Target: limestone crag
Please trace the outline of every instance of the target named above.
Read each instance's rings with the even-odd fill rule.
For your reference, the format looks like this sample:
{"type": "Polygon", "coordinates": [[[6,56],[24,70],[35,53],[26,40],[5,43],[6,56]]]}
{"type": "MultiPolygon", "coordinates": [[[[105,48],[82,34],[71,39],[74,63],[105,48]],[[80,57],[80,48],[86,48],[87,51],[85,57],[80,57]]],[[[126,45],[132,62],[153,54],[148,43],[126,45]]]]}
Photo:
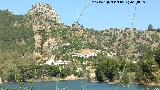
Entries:
{"type": "Polygon", "coordinates": [[[32,54],[36,57],[40,57],[36,59],[40,59],[39,60],[41,59],[44,52],[47,54],[51,54],[51,52],[52,48],[56,45],[56,41],[55,41],[54,37],[51,37],[51,31],[61,27],[61,22],[60,17],[57,13],[54,8],[53,8],[49,5],[47,4],[39,3],[33,6],[32,7],[32,8],[28,13],[26,17],[26,20],[28,20],[28,22],[32,28],[32,29],[34,33],[35,43],[35,47],[34,54],[32,54]]]}
{"type": "Polygon", "coordinates": [[[31,23],[37,25],[37,24],[41,25],[43,25],[38,28],[44,29],[43,28],[43,26],[48,26],[50,25],[53,26],[56,24],[61,24],[60,19],[60,17],[57,13],[54,8],[53,8],[48,4],[38,3],[40,4],[37,4],[31,7],[33,8],[28,12],[27,16],[29,16],[27,17],[31,19],[31,23]]]}

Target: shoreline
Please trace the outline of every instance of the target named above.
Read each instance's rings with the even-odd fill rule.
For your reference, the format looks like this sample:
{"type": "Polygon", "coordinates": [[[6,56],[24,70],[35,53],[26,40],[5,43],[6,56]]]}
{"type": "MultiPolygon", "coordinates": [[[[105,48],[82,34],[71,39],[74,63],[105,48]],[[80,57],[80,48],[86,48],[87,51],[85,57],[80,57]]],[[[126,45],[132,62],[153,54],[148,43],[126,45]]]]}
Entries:
{"type": "MultiPolygon", "coordinates": [[[[92,80],[86,79],[88,78],[80,77],[82,78],[71,79],[67,79],[57,78],[45,80],[41,79],[28,80],[22,83],[33,83],[44,82],[57,81],[71,81],[82,80],[86,80],[92,83],[100,83],[102,82],[100,82],[96,80],[90,81],[92,80]]],[[[138,82],[134,82],[131,84],[129,85],[134,85],[132,84],[137,85],[135,84],[140,85],[141,85],[149,87],[160,87],[160,83],[151,82],[149,83],[144,83],[138,82]]],[[[119,84],[118,79],[117,81],[109,82],[108,80],[104,82],[103,83],[112,84],[119,84]]],[[[0,85],[4,84],[8,84],[17,83],[19,82],[0,82],[0,85]]]]}
{"type": "MultiPolygon", "coordinates": [[[[55,78],[53,77],[49,79],[30,79],[23,82],[21,83],[30,83],[43,82],[56,81],[69,81],[82,80],[87,80],[89,79],[82,77],[80,78],[68,79],[63,78],[65,79],[59,78],[55,78]]],[[[7,84],[18,83],[20,82],[0,82],[0,86],[2,84],[7,84]]]]}

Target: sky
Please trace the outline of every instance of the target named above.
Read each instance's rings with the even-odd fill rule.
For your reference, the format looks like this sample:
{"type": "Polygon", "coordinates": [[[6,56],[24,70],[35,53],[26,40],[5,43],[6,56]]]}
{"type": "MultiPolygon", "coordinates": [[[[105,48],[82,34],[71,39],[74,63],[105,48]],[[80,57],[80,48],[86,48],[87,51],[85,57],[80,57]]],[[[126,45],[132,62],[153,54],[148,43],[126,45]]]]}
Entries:
{"type": "MultiPolygon", "coordinates": [[[[132,22],[133,22],[133,26],[137,28],[139,30],[143,30],[147,29],[149,24],[152,24],[154,28],[160,28],[160,0],[139,0],[141,1],[141,3],[136,4],[134,3],[130,4],[122,3],[124,4],[112,3],[107,4],[106,2],[109,1],[115,1],[113,0],[100,0],[103,1],[107,1],[104,3],[95,3],[91,1],[101,1],[99,0],[1,0],[0,7],[1,10],[9,9],[11,11],[15,14],[18,15],[25,15],[32,7],[32,5],[39,3],[46,3],[51,5],[57,12],[60,16],[61,18],[61,22],[62,22],[67,25],[70,25],[77,21],[81,24],[86,28],[93,28],[97,30],[102,30],[112,28],[127,28],[125,27],[131,28],[132,26],[132,22]],[[78,17],[82,14],[82,16],[81,16],[78,21],[78,17]],[[134,14],[135,12],[135,19],[133,20],[134,14]],[[144,1],[147,3],[143,3],[142,1],[144,1]],[[135,9],[136,6],[136,11],[135,9]],[[83,15],[82,13],[83,10],[83,15]]],[[[133,1],[137,2],[137,0],[118,0],[121,1],[133,1]]]]}

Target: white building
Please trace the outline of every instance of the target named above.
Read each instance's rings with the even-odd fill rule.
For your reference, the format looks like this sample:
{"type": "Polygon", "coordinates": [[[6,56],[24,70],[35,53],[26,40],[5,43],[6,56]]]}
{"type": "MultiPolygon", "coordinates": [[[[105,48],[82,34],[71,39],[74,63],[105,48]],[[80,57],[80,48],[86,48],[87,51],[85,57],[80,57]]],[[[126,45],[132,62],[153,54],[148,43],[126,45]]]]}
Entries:
{"type": "Polygon", "coordinates": [[[56,61],[52,59],[45,62],[47,63],[44,64],[53,65],[66,65],[70,63],[72,61],[69,61],[57,60],[56,61]]]}

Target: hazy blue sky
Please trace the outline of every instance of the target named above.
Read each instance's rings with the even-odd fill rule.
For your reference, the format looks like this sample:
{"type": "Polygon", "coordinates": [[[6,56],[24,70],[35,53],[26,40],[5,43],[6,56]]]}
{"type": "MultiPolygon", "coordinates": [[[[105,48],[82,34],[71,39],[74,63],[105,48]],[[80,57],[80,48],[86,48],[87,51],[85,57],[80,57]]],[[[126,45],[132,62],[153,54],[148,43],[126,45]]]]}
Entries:
{"type": "MultiPolygon", "coordinates": [[[[68,25],[71,25],[74,21],[78,20],[76,18],[80,15],[87,3],[88,4],[89,4],[88,8],[87,8],[82,16],[79,21],[79,23],[83,25],[85,27],[97,29],[99,30],[112,27],[115,28],[115,27],[120,28],[131,27],[132,19],[134,12],[135,4],[110,4],[105,4],[107,3],[102,4],[92,3],[92,0],[1,0],[0,5],[0,9],[8,9],[14,13],[15,14],[26,14],[28,10],[32,9],[32,5],[41,2],[46,3],[51,5],[54,7],[61,17],[62,22],[68,25]]],[[[138,28],[136,29],[146,29],[149,24],[151,24],[156,28],[160,27],[160,0],[142,0],[140,1],[145,1],[149,3],[143,3],[137,4],[136,17],[135,16],[134,26],[138,28]]],[[[128,1],[129,0],[122,0],[124,1],[128,1]]],[[[102,0],[103,1],[107,1],[107,0],[102,0]]],[[[109,1],[111,1],[112,0],[108,0],[109,1]]],[[[135,0],[133,1],[138,1],[136,0],[135,0]]]]}

